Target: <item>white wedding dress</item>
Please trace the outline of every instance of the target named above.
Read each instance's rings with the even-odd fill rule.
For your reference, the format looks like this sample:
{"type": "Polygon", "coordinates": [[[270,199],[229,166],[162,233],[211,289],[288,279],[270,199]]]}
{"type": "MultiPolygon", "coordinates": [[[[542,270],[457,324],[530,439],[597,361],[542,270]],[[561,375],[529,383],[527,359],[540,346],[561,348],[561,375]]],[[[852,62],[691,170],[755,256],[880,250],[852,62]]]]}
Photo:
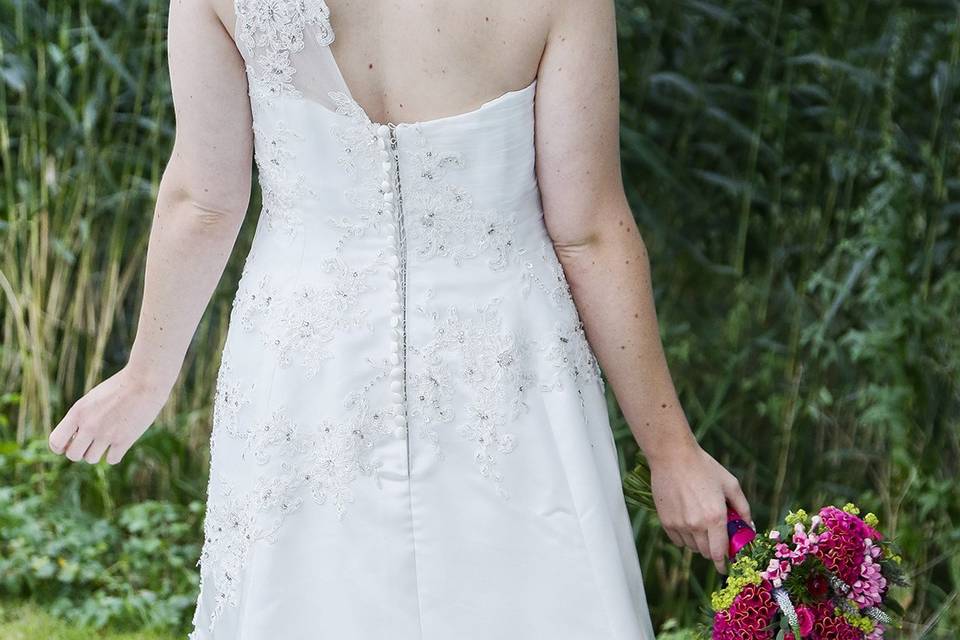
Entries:
{"type": "Polygon", "coordinates": [[[546,228],[534,168],[534,82],[461,114],[397,126],[374,123],[351,96],[328,45],[335,39],[329,9],[322,0],[236,0],[236,38],[246,63],[263,208],[235,299],[217,381],[204,545],[200,561],[201,588],[190,637],[195,640],[645,640],[654,638],[622,487],[602,379],[546,228]]]}

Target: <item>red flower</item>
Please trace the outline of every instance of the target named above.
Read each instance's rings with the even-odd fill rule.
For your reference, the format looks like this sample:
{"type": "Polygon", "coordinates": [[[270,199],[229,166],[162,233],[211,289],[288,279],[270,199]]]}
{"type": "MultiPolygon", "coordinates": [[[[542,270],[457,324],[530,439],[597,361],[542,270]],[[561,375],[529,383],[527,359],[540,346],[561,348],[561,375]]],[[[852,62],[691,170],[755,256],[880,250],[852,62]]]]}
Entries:
{"type": "Polygon", "coordinates": [[[829,582],[822,574],[814,573],[808,578],[807,587],[809,594],[815,599],[813,600],[821,601],[825,599],[829,591],[829,582]]]}
{"type": "Polygon", "coordinates": [[[717,612],[714,618],[713,640],[772,640],[773,634],[769,627],[772,619],[778,609],[772,597],[769,584],[765,582],[759,585],[749,584],[738,594],[728,609],[717,612]]]}
{"type": "Polygon", "coordinates": [[[833,603],[823,602],[815,606],[813,613],[815,619],[811,636],[811,640],[862,640],[863,634],[857,629],[853,627],[841,615],[835,615],[833,603]]]}

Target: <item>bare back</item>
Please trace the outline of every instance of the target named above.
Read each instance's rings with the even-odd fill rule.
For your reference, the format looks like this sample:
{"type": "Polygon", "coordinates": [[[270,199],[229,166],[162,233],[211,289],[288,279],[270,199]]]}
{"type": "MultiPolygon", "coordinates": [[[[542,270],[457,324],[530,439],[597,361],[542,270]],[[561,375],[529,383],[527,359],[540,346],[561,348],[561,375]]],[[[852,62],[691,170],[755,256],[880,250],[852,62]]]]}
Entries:
{"type": "MultiPolygon", "coordinates": [[[[548,0],[521,2],[514,0],[428,0],[420,2],[388,0],[329,0],[333,29],[337,36],[330,47],[350,92],[371,118],[381,122],[409,122],[436,118],[468,111],[497,96],[526,86],[536,78],[550,26],[551,4],[548,0]]],[[[221,19],[235,39],[236,12],[233,0],[212,0],[221,19]]]]}

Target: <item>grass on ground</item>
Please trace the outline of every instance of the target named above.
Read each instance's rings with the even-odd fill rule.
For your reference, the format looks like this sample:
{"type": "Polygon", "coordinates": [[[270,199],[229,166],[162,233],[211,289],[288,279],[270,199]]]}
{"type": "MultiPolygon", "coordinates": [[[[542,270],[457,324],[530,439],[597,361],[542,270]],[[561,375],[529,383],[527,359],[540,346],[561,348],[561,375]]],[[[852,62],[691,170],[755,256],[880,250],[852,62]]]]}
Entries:
{"type": "Polygon", "coordinates": [[[0,601],[0,637],[4,640],[88,640],[92,638],[112,640],[174,640],[174,636],[147,632],[124,633],[107,630],[94,630],[65,622],[47,613],[38,605],[27,602],[18,602],[0,601]]]}

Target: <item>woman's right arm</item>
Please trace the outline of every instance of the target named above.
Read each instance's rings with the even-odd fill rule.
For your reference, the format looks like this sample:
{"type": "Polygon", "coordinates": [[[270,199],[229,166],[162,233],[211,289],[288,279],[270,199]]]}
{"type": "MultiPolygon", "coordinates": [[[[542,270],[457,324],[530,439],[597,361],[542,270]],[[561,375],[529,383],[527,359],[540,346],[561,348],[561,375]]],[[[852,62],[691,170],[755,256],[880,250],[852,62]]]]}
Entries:
{"type": "Polygon", "coordinates": [[[168,23],[168,61],[177,130],[172,151],[161,179],[147,250],[144,289],[136,336],[128,363],[119,372],[97,385],[73,405],[49,436],[50,449],[74,461],[98,462],[106,451],[108,463],[116,464],[152,423],[169,396],[193,336],[227,263],[249,204],[253,145],[251,112],[243,59],[210,0],[171,0],[168,23]]]}

